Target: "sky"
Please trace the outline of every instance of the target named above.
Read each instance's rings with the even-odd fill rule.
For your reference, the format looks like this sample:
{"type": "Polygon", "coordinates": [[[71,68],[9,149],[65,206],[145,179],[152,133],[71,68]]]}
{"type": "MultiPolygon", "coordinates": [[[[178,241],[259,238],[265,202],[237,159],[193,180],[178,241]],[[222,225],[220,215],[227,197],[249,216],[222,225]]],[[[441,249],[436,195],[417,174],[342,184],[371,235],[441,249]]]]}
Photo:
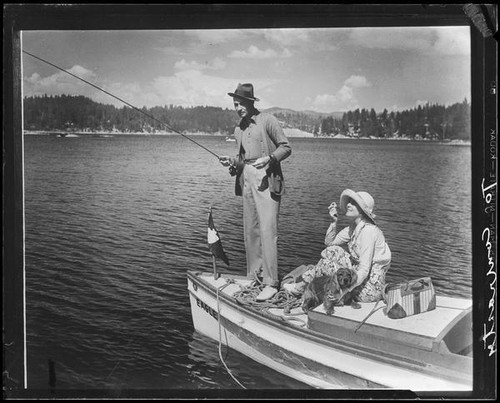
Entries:
{"type": "MultiPolygon", "coordinates": [[[[394,111],[413,108],[426,103],[448,105],[470,99],[470,34],[468,26],[447,27],[320,28],[179,30],[131,31],[26,31],[22,33],[22,48],[108,91],[137,107],[174,105],[186,107],[199,106],[233,107],[232,100],[226,93],[234,91],[239,83],[253,83],[258,109],[277,107],[326,113],[343,112],[359,108],[394,111]]],[[[47,64],[23,53],[23,95],[84,95],[98,102],[123,107],[123,103],[47,64]]]]}

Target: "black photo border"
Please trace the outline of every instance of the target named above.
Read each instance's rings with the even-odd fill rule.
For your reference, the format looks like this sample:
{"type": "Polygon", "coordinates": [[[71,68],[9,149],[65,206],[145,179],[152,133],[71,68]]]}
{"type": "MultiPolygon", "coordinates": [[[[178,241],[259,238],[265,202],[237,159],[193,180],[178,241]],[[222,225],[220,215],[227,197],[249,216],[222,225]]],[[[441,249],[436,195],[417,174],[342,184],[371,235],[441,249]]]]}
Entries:
{"type": "Polygon", "coordinates": [[[21,30],[95,30],[275,28],[439,26],[469,25],[471,34],[471,77],[472,163],[471,204],[473,231],[472,235],[474,371],[473,391],[469,393],[419,393],[418,398],[444,397],[454,399],[496,399],[497,358],[496,349],[496,266],[497,134],[498,130],[497,103],[497,7],[492,5],[478,6],[491,33],[486,31],[480,17],[473,18],[465,12],[465,4],[221,4],[35,4],[4,4],[3,91],[3,393],[4,399],[59,398],[202,398],[305,399],[309,398],[326,399],[359,398],[381,399],[416,398],[415,394],[409,391],[381,390],[359,391],[341,390],[337,391],[235,390],[122,390],[118,396],[115,392],[103,390],[88,390],[82,391],[64,390],[50,391],[48,385],[46,390],[25,389],[25,345],[24,220],[21,50],[21,30]]]}

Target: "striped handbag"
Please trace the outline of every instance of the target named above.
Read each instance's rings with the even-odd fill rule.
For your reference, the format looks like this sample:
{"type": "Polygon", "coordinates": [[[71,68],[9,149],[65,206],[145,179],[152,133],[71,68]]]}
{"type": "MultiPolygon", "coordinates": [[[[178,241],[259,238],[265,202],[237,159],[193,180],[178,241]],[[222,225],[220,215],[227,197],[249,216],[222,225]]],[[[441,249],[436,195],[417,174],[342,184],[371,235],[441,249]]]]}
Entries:
{"type": "Polygon", "coordinates": [[[392,284],[387,284],[384,291],[384,299],[386,303],[385,314],[392,319],[398,319],[432,310],[436,308],[436,298],[434,289],[430,276],[408,281],[402,283],[392,284]]]}

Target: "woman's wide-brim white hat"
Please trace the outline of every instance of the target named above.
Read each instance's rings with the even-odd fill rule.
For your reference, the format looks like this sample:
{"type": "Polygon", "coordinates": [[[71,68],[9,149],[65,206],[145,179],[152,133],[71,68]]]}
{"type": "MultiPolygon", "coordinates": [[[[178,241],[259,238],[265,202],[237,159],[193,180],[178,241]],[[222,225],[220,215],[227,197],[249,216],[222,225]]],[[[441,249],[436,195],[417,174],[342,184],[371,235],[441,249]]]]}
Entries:
{"type": "Polygon", "coordinates": [[[365,215],[374,223],[376,215],[373,213],[374,205],[374,200],[372,196],[368,193],[363,191],[355,192],[351,189],[347,189],[342,192],[340,199],[340,209],[345,212],[347,203],[349,198],[355,201],[365,215]]]}

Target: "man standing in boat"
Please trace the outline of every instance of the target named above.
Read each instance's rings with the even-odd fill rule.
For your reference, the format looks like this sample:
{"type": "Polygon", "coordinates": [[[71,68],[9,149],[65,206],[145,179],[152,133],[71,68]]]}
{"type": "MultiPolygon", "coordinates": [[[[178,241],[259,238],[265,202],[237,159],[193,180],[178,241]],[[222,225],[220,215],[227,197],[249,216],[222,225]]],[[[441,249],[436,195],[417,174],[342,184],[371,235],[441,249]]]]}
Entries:
{"type": "Polygon", "coordinates": [[[278,219],[281,197],[284,192],[284,181],[280,163],[291,154],[291,147],[277,119],[271,114],[262,113],[255,108],[254,102],[260,100],[254,96],[253,84],[239,84],[233,93],[228,93],[233,99],[235,109],[241,119],[239,124],[235,129],[234,134],[238,151],[236,157],[220,156],[220,163],[224,166],[229,166],[231,175],[236,175],[235,194],[243,197],[244,238],[245,243],[248,277],[262,276],[262,282],[265,286],[256,299],[262,301],[272,298],[277,291],[278,283],[278,256],[277,252],[278,230],[278,219]]]}

